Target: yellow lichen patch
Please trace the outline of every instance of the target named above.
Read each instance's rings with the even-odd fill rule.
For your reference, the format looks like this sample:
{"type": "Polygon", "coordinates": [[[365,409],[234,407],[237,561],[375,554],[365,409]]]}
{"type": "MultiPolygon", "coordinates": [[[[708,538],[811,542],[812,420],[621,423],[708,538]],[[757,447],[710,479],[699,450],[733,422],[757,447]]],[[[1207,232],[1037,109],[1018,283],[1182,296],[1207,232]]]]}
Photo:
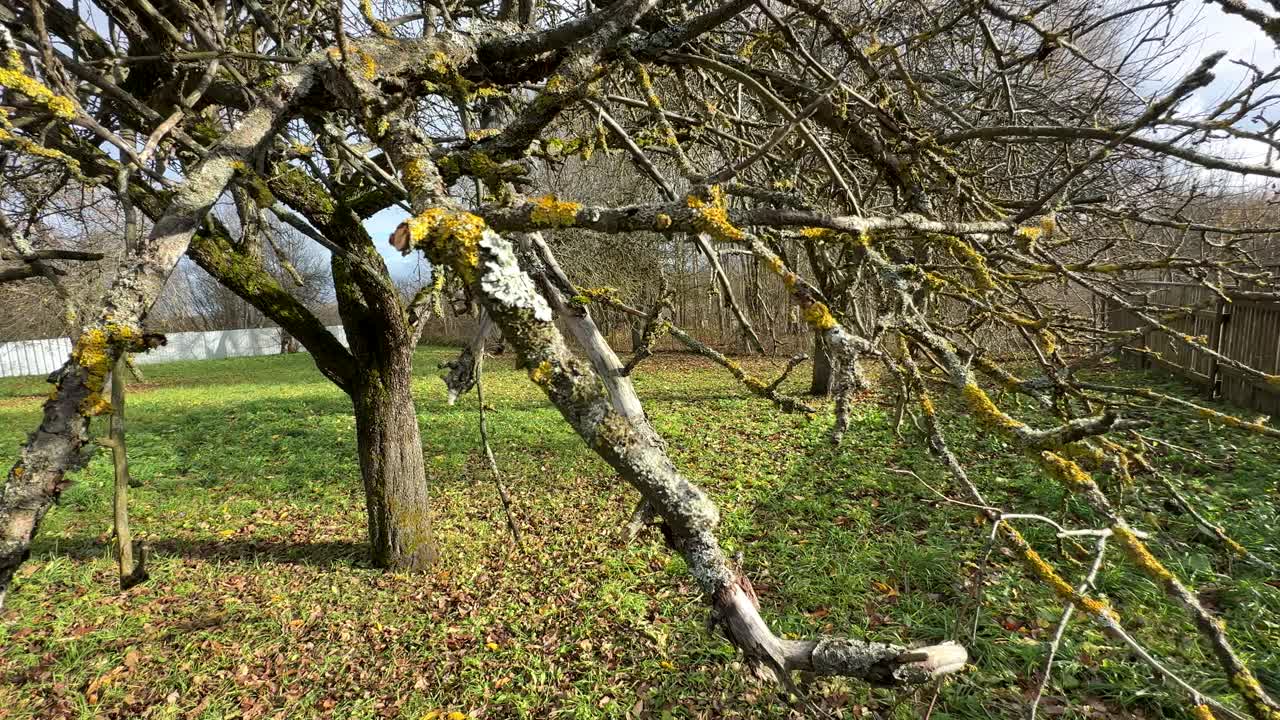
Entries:
{"type": "Polygon", "coordinates": [[[427,64],[428,68],[439,74],[444,75],[450,74],[454,68],[454,64],[448,55],[440,51],[436,51],[431,53],[427,60],[427,64]]]}
{"type": "Polygon", "coordinates": [[[662,213],[658,213],[655,219],[655,228],[659,230],[664,230],[668,228],[672,225],[672,219],[669,215],[662,213]]]}
{"type": "Polygon", "coordinates": [[[717,240],[728,242],[737,242],[745,239],[745,234],[728,220],[723,193],[719,186],[713,186],[708,189],[708,200],[694,195],[688,196],[686,201],[688,207],[694,210],[694,224],[697,229],[717,240]]]}
{"type": "Polygon", "coordinates": [[[835,235],[835,231],[828,228],[814,227],[808,227],[800,230],[799,234],[804,237],[817,239],[822,238],[828,238],[835,235]]]}
{"type": "Polygon", "coordinates": [[[941,290],[949,284],[946,278],[935,273],[925,271],[923,275],[925,285],[930,289],[936,292],[941,290]]]}
{"type": "Polygon", "coordinates": [[[776,255],[772,255],[768,261],[769,266],[772,271],[782,277],[786,272],[785,266],[781,258],[776,255]]]}
{"type": "Polygon", "coordinates": [[[582,207],[579,203],[558,200],[555,195],[547,195],[530,201],[533,206],[529,218],[536,224],[543,227],[568,227],[575,224],[578,212],[582,207]]]}
{"type": "Polygon", "coordinates": [[[414,157],[409,159],[403,164],[402,175],[404,181],[407,188],[411,191],[424,189],[429,177],[426,164],[428,161],[423,158],[414,157]]]}
{"type": "Polygon", "coordinates": [[[65,119],[73,119],[76,113],[74,102],[69,98],[56,94],[42,83],[26,74],[19,54],[15,51],[10,51],[6,54],[4,63],[0,70],[0,87],[8,88],[24,95],[34,102],[43,106],[56,116],[65,119]]]}
{"type": "Polygon", "coordinates": [[[1213,410],[1209,408],[1201,407],[1198,412],[1202,417],[1216,421],[1228,426],[1235,427],[1245,425],[1252,425],[1251,423],[1247,423],[1240,418],[1213,410]]]}
{"type": "Polygon", "coordinates": [[[1280,713],[1271,709],[1264,699],[1264,693],[1258,681],[1247,668],[1243,668],[1231,678],[1231,683],[1246,700],[1251,708],[1255,710],[1255,716],[1265,718],[1269,720],[1280,720],[1280,713]]]}
{"type": "Polygon", "coordinates": [[[804,319],[809,326],[818,331],[824,332],[836,327],[837,323],[826,305],[820,302],[813,302],[803,309],[803,315],[804,319]]]}
{"type": "Polygon", "coordinates": [[[1200,704],[1193,707],[1192,711],[1192,715],[1195,720],[1215,720],[1215,717],[1208,706],[1203,704],[1200,704]]]}
{"type": "Polygon", "coordinates": [[[376,61],[373,56],[362,51],[357,51],[358,57],[362,66],[362,75],[365,80],[373,80],[377,75],[378,69],[376,61]]]}
{"type": "Polygon", "coordinates": [[[544,360],[537,365],[530,368],[528,373],[530,378],[535,384],[542,385],[549,383],[551,378],[552,368],[548,361],[544,360]]]}
{"type": "Polygon", "coordinates": [[[1038,333],[1044,353],[1048,355],[1054,354],[1057,350],[1056,337],[1050,330],[1042,328],[1038,333]]]}
{"type": "Polygon", "coordinates": [[[85,386],[89,392],[82,402],[79,410],[86,415],[98,415],[110,411],[110,402],[101,394],[113,363],[112,349],[120,353],[136,346],[141,337],[140,331],[131,325],[109,321],[102,326],[89,328],[77,339],[72,351],[72,358],[85,371],[85,386]]]}
{"type": "Polygon", "coordinates": [[[1040,456],[1043,465],[1052,476],[1071,488],[1077,490],[1089,490],[1094,489],[1096,485],[1092,477],[1075,462],[1051,451],[1043,451],[1040,456]]]}
{"type": "Polygon", "coordinates": [[[461,277],[469,281],[474,278],[479,259],[478,244],[486,225],[483,219],[471,213],[440,208],[430,208],[407,222],[412,246],[423,250],[433,262],[450,265],[461,277]]]}
{"type": "MultiPolygon", "coordinates": [[[[1235,554],[1242,557],[1248,556],[1248,550],[1233,539],[1223,534],[1221,536],[1221,537],[1224,544],[1235,554]]],[[[1222,527],[1217,528],[1220,534],[1223,533],[1222,527]]]]}
{"type": "Polygon", "coordinates": [[[981,290],[992,290],[996,287],[984,257],[980,254],[968,243],[955,236],[942,236],[944,241],[955,256],[967,266],[974,278],[976,287],[981,290]]]}
{"type": "Polygon", "coordinates": [[[973,414],[982,422],[990,426],[1013,431],[1025,427],[1023,423],[1011,417],[999,409],[986,393],[976,383],[970,382],[962,388],[962,395],[973,414]]]}
{"type": "Polygon", "coordinates": [[[1051,235],[1056,229],[1056,218],[1052,213],[1041,217],[1039,221],[1039,227],[1042,236],[1047,237],[1051,235]]]}
{"type": "Polygon", "coordinates": [[[1045,233],[1039,225],[1035,226],[1022,226],[1017,228],[1013,233],[1015,237],[1023,241],[1028,245],[1033,244],[1045,233]]]}
{"type": "Polygon", "coordinates": [[[98,184],[98,179],[85,177],[82,173],[80,164],[77,160],[60,151],[46,147],[26,137],[12,133],[13,125],[9,122],[7,113],[0,108],[0,146],[7,146],[21,154],[53,160],[62,163],[75,178],[81,182],[88,184],[98,184]]]}
{"type": "Polygon", "coordinates": [[[548,78],[544,85],[544,92],[551,94],[556,94],[565,91],[569,85],[563,77],[559,75],[554,75],[548,78]]]}
{"type": "Polygon", "coordinates": [[[1082,611],[1096,617],[1104,617],[1118,621],[1118,616],[1114,609],[1102,601],[1084,595],[1078,592],[1046,561],[1037,553],[1014,527],[1006,523],[1000,527],[1021,556],[1024,563],[1035,577],[1046,585],[1061,599],[1070,602],[1082,611]]]}
{"type": "Polygon", "coordinates": [[[377,35],[389,38],[393,35],[389,25],[375,16],[373,9],[371,0],[360,0],[360,9],[363,16],[377,35]]]}
{"type": "Polygon", "coordinates": [[[936,408],[930,396],[926,395],[921,395],[920,398],[919,403],[923,412],[928,416],[936,416],[936,408]]]}
{"type": "Polygon", "coordinates": [[[1072,443],[1065,446],[1059,451],[1063,456],[1082,461],[1092,467],[1100,467],[1106,463],[1106,454],[1099,448],[1090,446],[1079,443],[1072,443]]]}
{"type": "Polygon", "coordinates": [[[1159,562],[1145,545],[1133,532],[1123,525],[1116,525],[1111,528],[1113,535],[1121,544],[1124,551],[1137,566],[1152,579],[1165,583],[1175,582],[1175,578],[1170,571],[1159,562]]]}
{"type": "Polygon", "coordinates": [[[1280,386],[1280,374],[1264,374],[1264,379],[1267,384],[1276,386],[1280,386]]]}
{"type": "Polygon", "coordinates": [[[613,300],[617,294],[617,288],[601,286],[602,287],[584,288],[579,288],[580,295],[588,300],[613,300]]]}

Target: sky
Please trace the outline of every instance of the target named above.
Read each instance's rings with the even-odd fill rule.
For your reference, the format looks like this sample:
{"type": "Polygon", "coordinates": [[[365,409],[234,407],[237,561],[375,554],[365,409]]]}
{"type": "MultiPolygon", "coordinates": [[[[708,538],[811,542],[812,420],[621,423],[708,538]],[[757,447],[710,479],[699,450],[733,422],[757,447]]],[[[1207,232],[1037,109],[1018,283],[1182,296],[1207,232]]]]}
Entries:
{"type": "MultiPolygon", "coordinates": [[[[1177,62],[1170,63],[1162,72],[1169,85],[1189,72],[1206,56],[1219,51],[1228,53],[1214,70],[1215,81],[1197,92],[1180,106],[1181,111],[1193,113],[1200,109],[1214,106],[1239,87],[1249,73],[1247,69],[1230,62],[1236,60],[1247,61],[1266,72],[1280,64],[1280,55],[1273,41],[1249,21],[1234,15],[1225,14],[1216,3],[1182,2],[1175,13],[1177,21],[1188,25],[1188,47],[1177,62]]],[[[1261,143],[1234,138],[1212,142],[1201,147],[1201,151],[1237,160],[1260,164],[1266,161],[1266,149],[1261,143]]],[[[1274,122],[1276,109],[1270,109],[1268,120],[1274,122]]],[[[1250,178],[1249,183],[1260,184],[1263,178],[1250,178]]]]}

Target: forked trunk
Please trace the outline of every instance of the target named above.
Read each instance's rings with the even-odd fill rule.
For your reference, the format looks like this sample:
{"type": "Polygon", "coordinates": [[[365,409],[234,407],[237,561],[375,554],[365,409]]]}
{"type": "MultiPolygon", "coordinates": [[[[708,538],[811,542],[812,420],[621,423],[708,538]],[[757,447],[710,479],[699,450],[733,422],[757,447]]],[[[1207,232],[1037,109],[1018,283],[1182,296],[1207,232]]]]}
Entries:
{"type": "Polygon", "coordinates": [[[424,570],[433,563],[437,554],[432,528],[419,427],[411,391],[411,347],[379,371],[367,371],[352,393],[355,416],[359,460],[365,492],[372,561],[375,566],[399,570],[424,570]]]}

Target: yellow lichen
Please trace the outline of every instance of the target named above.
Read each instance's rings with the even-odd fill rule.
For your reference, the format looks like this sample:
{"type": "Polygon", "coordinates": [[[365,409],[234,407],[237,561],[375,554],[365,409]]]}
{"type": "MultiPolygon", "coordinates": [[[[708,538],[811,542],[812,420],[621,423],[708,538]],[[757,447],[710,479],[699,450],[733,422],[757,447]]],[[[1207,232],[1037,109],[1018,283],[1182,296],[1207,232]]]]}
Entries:
{"type": "Polygon", "coordinates": [[[1041,328],[1038,333],[1045,354],[1050,355],[1054,354],[1057,350],[1056,337],[1049,329],[1041,328]]]}
{"type": "Polygon", "coordinates": [[[449,56],[439,50],[431,53],[427,60],[427,64],[428,68],[442,75],[447,75],[454,71],[454,64],[449,56]]]}
{"type": "Polygon", "coordinates": [[[42,145],[28,138],[12,132],[13,127],[9,120],[6,112],[0,108],[0,145],[9,147],[21,154],[52,160],[62,163],[77,180],[89,184],[97,184],[98,180],[83,176],[79,161],[62,152],[42,145]]]}
{"type": "Polygon", "coordinates": [[[1203,704],[1200,704],[1193,707],[1192,711],[1192,715],[1195,720],[1215,720],[1215,717],[1208,706],[1203,704]]]}
{"type": "Polygon", "coordinates": [[[936,292],[941,290],[949,284],[947,279],[942,276],[935,273],[926,271],[923,275],[926,287],[936,292]]]}
{"type": "Polygon", "coordinates": [[[1047,237],[1052,235],[1056,228],[1056,218],[1052,213],[1041,217],[1039,221],[1039,226],[1042,236],[1047,237]]]}
{"type": "Polygon", "coordinates": [[[113,363],[113,350],[117,355],[137,347],[142,337],[141,332],[133,325],[109,321],[98,327],[92,327],[84,331],[73,346],[72,358],[85,372],[84,386],[89,391],[78,409],[83,413],[90,416],[103,414],[112,408],[102,393],[113,363]]]}
{"type": "Polygon", "coordinates": [[[992,290],[996,287],[984,257],[980,254],[968,243],[955,236],[943,236],[944,241],[952,252],[967,266],[974,277],[975,284],[979,290],[992,290]]]}
{"type": "Polygon", "coordinates": [[[664,230],[668,228],[672,225],[672,219],[669,215],[662,213],[658,213],[655,219],[655,228],[659,230],[664,230]]]}
{"type": "Polygon", "coordinates": [[[390,26],[386,23],[375,16],[373,9],[371,0],[360,0],[360,9],[363,16],[377,35],[388,38],[393,36],[390,26]]]}
{"type": "Polygon", "coordinates": [[[569,85],[561,75],[554,75],[548,78],[544,85],[544,92],[551,94],[556,94],[565,91],[569,85]]]}
{"type": "MultiPolygon", "coordinates": [[[[1244,557],[1248,555],[1248,550],[1233,539],[1223,534],[1221,536],[1223,542],[1231,551],[1239,556],[1244,557]]],[[[1223,533],[1221,528],[1217,528],[1219,533],[1223,533]]]]}
{"type": "Polygon", "coordinates": [[[1043,229],[1038,225],[1034,226],[1022,226],[1017,228],[1013,233],[1015,237],[1022,241],[1027,246],[1033,245],[1044,233],[1043,229]]]}
{"type": "Polygon", "coordinates": [[[926,395],[921,395],[920,398],[919,403],[923,412],[928,416],[936,416],[936,410],[933,402],[930,396],[926,395]]]}
{"type": "Polygon", "coordinates": [[[1046,561],[1037,553],[1014,527],[1006,523],[1001,528],[1034,576],[1049,587],[1060,599],[1070,602],[1082,611],[1096,617],[1104,617],[1118,621],[1118,615],[1113,608],[1101,601],[1084,595],[1078,592],[1046,561]]]}
{"type": "Polygon", "coordinates": [[[1247,668],[1243,668],[1231,678],[1231,683],[1246,700],[1251,708],[1255,710],[1255,716],[1265,718],[1269,720],[1280,720],[1280,713],[1271,709],[1264,699],[1264,693],[1259,682],[1247,668]]]}
{"type": "Polygon", "coordinates": [[[402,173],[401,173],[406,186],[410,191],[423,189],[428,180],[427,161],[423,158],[414,157],[409,159],[403,164],[402,173]]]}
{"type": "Polygon", "coordinates": [[[814,227],[808,227],[800,230],[799,234],[804,237],[817,239],[830,237],[834,235],[835,231],[828,228],[814,227]]]}
{"type": "Polygon", "coordinates": [[[1025,427],[1023,423],[1011,417],[999,409],[986,393],[976,383],[970,382],[962,388],[962,395],[970,409],[981,422],[990,426],[1013,431],[1025,427]]]}
{"type": "Polygon", "coordinates": [[[1052,476],[1071,488],[1077,490],[1091,490],[1097,487],[1091,476],[1073,461],[1051,451],[1043,451],[1040,456],[1043,465],[1052,476]]]}
{"type": "Polygon", "coordinates": [[[686,204],[694,211],[694,224],[697,229],[717,240],[728,242],[739,242],[745,238],[744,232],[729,222],[723,193],[719,186],[713,186],[708,189],[708,200],[694,195],[687,196],[686,204]]]}
{"type": "Polygon", "coordinates": [[[813,302],[803,309],[803,315],[804,319],[809,326],[818,331],[824,332],[836,327],[837,323],[826,305],[820,302],[813,302]]]}
{"type": "Polygon", "coordinates": [[[479,259],[479,241],[486,227],[484,220],[478,216],[464,211],[455,211],[442,208],[431,208],[407,221],[411,244],[424,251],[433,262],[447,264],[466,280],[474,279],[479,259]]]}
{"type": "Polygon", "coordinates": [[[578,212],[582,207],[579,203],[567,201],[560,201],[553,195],[547,195],[531,201],[530,219],[536,224],[543,227],[568,227],[575,224],[578,212]]]}
{"type": "Polygon", "coordinates": [[[549,383],[551,378],[552,368],[548,361],[544,360],[537,365],[530,368],[528,373],[530,378],[535,384],[542,385],[549,383]]]}
{"type": "Polygon", "coordinates": [[[1124,551],[1139,568],[1151,578],[1163,583],[1175,582],[1175,578],[1170,571],[1159,562],[1145,545],[1130,529],[1123,525],[1116,525],[1111,528],[1113,535],[1121,544],[1124,551]]]}
{"type": "Polygon", "coordinates": [[[15,51],[8,51],[4,63],[0,68],[0,87],[8,88],[24,95],[34,102],[43,106],[58,118],[73,119],[76,113],[74,102],[69,98],[57,94],[42,83],[26,74],[19,54],[15,51]]]}
{"type": "Polygon", "coordinates": [[[358,50],[357,53],[362,65],[362,74],[365,80],[373,80],[377,75],[378,70],[376,61],[372,55],[358,50]]]}
{"type": "Polygon", "coordinates": [[[1060,452],[1063,456],[1082,461],[1091,467],[1100,467],[1104,465],[1106,461],[1106,454],[1099,448],[1089,446],[1079,443],[1072,443],[1063,447],[1060,452]]]}

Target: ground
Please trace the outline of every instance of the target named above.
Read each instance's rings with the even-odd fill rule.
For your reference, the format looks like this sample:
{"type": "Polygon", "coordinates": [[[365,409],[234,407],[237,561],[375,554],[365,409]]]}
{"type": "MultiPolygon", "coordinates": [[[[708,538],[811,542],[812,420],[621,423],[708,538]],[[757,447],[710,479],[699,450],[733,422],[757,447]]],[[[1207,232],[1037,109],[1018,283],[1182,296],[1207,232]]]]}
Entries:
{"type": "MultiPolygon", "coordinates": [[[[525,551],[512,551],[494,485],[479,459],[474,394],[450,408],[434,367],[451,351],[427,348],[418,353],[415,387],[443,559],[430,575],[387,574],[368,568],[350,403],[300,355],[149,366],[128,399],[134,530],[151,546],[150,581],[123,594],[116,589],[110,545],[110,462],[102,450],[50,515],[0,617],[0,718],[292,718],[899,717],[966,718],[1011,717],[1025,712],[1060,607],[999,551],[979,577],[988,528],[971,508],[941,501],[924,483],[944,491],[948,483],[910,429],[895,437],[891,407],[875,396],[863,400],[841,450],[827,445],[828,416],[782,415],[719,370],[687,356],[663,355],[637,371],[638,391],[681,468],[712,493],[722,509],[721,537],[731,553],[741,549],[768,621],[795,637],[831,632],[909,644],[958,639],[972,649],[972,667],[939,690],[885,691],[839,680],[809,684],[808,705],[780,702],[774,688],[750,683],[727,643],[705,632],[705,609],[681,563],[652,532],[628,547],[617,538],[636,498],[575,437],[533,385],[503,357],[491,362],[485,383],[495,448],[525,530],[525,551]],[[975,630],[974,585],[984,586],[975,630]]],[[[1126,493],[1136,524],[1162,538],[1157,550],[1228,623],[1232,637],[1272,692],[1280,692],[1280,581],[1228,559],[1157,491],[1140,485],[1126,493]]],[[[1205,454],[1165,448],[1160,459],[1241,542],[1276,562],[1280,490],[1277,444],[1192,420],[1179,429],[1165,411],[1151,411],[1174,443],[1205,454]]],[[[1049,717],[1186,717],[1187,701],[1115,644],[1078,622],[1073,625],[1042,709],[1049,717]]],[[[1194,683],[1221,695],[1227,690],[1183,616],[1121,562],[1103,572],[1098,584],[1136,635],[1194,683]]],[[[1086,512],[1040,472],[958,414],[945,413],[961,455],[996,503],[1052,515],[1086,512]]],[[[7,465],[38,418],[42,379],[0,380],[0,458],[7,465]]],[[[1084,572],[1083,555],[1029,524],[1022,527],[1049,559],[1075,579],[1084,572]]],[[[1191,396],[1187,386],[1119,372],[1109,380],[1159,383],[1162,389],[1191,396]]]]}

